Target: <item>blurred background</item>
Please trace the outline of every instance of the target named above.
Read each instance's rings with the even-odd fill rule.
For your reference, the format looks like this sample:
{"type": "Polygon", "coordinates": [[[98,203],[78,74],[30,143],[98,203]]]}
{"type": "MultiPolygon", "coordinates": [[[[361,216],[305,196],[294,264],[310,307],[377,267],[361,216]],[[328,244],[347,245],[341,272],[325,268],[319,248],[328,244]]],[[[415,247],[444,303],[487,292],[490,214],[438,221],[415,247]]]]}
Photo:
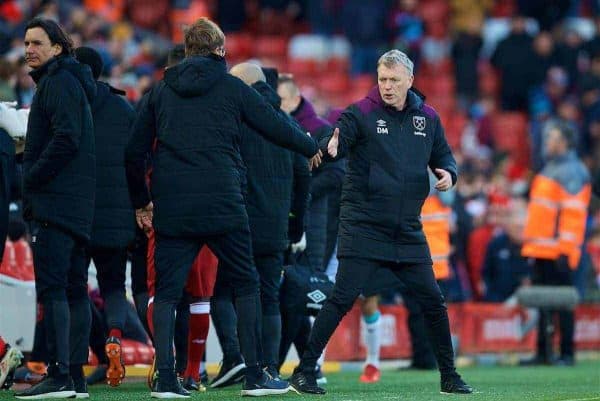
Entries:
{"type": "MultiPolygon", "coordinates": [[[[505,251],[519,246],[531,177],[542,168],[543,129],[553,119],[567,120],[577,131],[577,151],[595,177],[600,170],[600,1],[596,0],[281,0],[49,0],[5,0],[0,3],[0,101],[16,101],[19,107],[29,107],[35,89],[24,61],[23,35],[26,22],[36,15],[58,20],[71,34],[76,46],[87,45],[99,50],[104,60],[103,80],[125,91],[132,104],[163,75],[168,49],[182,41],[182,27],[205,15],[216,21],[226,34],[226,58],[230,66],[249,59],[292,75],[322,117],[363,97],[376,82],[375,70],[378,57],[393,47],[406,52],[415,61],[415,87],[427,96],[427,101],[438,111],[459,164],[460,178],[453,199],[451,234],[451,278],[443,286],[449,303],[473,301],[506,302],[518,287],[529,282],[527,266],[518,253],[505,251]],[[501,262],[510,258],[505,267],[501,262]]],[[[590,207],[583,257],[576,273],[576,286],[585,303],[600,300],[600,204],[595,197],[590,207]]],[[[385,295],[385,303],[398,302],[397,293],[385,295]]],[[[13,219],[18,219],[18,199],[14,200],[13,219]]],[[[590,328],[600,340],[600,323],[590,328]]]]}

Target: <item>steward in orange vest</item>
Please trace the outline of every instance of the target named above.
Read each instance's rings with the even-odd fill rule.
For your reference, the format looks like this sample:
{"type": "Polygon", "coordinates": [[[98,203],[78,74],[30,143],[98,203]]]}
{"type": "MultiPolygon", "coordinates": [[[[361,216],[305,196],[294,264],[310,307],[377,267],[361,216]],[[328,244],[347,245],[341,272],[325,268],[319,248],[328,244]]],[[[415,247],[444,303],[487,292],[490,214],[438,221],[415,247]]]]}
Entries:
{"type": "Polygon", "coordinates": [[[450,246],[450,228],[451,208],[442,202],[439,196],[436,192],[432,192],[426,200],[422,208],[421,215],[421,221],[423,226],[423,230],[429,246],[433,263],[434,274],[436,280],[444,280],[449,278],[450,274],[449,266],[450,246]]]}
{"type": "MultiPolygon", "coordinates": [[[[535,176],[531,185],[527,219],[524,232],[522,256],[532,258],[533,264],[532,282],[537,285],[573,285],[573,272],[578,266],[581,256],[581,250],[584,239],[588,207],[591,196],[590,174],[573,149],[575,131],[568,125],[562,122],[552,123],[545,132],[544,141],[544,151],[547,162],[542,171],[535,176]]],[[[574,364],[574,311],[560,311],[561,354],[559,359],[555,360],[552,355],[551,347],[546,348],[546,335],[539,335],[546,330],[548,316],[544,313],[540,314],[538,331],[537,354],[533,360],[523,361],[523,364],[553,364],[570,365],[574,364]]]]}

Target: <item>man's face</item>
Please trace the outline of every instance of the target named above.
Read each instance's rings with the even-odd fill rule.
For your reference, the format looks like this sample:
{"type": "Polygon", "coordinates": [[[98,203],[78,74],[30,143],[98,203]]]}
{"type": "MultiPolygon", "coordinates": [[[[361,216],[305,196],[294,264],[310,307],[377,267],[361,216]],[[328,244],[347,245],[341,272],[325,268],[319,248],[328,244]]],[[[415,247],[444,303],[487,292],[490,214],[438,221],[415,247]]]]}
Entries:
{"type": "Polygon", "coordinates": [[[545,139],[545,155],[550,157],[559,155],[563,152],[564,148],[564,140],[561,133],[558,129],[552,129],[547,132],[545,139]]]}
{"type": "Polygon", "coordinates": [[[300,97],[295,94],[291,87],[290,89],[289,84],[284,83],[278,86],[277,92],[281,99],[281,109],[285,112],[289,114],[295,110],[298,106],[300,102],[300,97]]]}
{"type": "Polygon", "coordinates": [[[378,78],[378,86],[381,97],[386,104],[399,109],[403,108],[406,98],[408,90],[411,88],[413,81],[413,77],[404,66],[398,64],[394,65],[390,68],[382,64],[377,68],[378,78]]]}
{"type": "Polygon", "coordinates": [[[62,51],[62,47],[57,44],[52,44],[46,32],[41,27],[34,27],[26,31],[24,42],[25,48],[25,58],[27,65],[33,69],[36,69],[40,67],[53,57],[59,55],[62,51]]]}

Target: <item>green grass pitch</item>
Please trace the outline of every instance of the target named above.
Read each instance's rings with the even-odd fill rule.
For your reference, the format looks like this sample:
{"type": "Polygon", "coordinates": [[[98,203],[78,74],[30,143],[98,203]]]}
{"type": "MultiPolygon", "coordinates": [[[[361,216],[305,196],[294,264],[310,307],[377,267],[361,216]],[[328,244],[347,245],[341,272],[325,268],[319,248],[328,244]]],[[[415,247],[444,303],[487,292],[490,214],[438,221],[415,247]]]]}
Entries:
{"type": "MultiPolygon", "coordinates": [[[[400,371],[388,370],[383,372],[381,383],[369,385],[358,383],[358,372],[345,372],[326,375],[330,383],[326,386],[328,393],[324,396],[301,396],[291,392],[285,395],[265,397],[269,400],[369,401],[406,400],[443,400],[454,399],[503,401],[518,400],[556,400],[585,401],[600,400],[600,361],[585,361],[573,367],[508,367],[467,367],[459,369],[463,378],[476,389],[477,393],[472,395],[443,395],[439,393],[438,372],[400,371]]],[[[91,400],[122,401],[150,400],[150,393],[143,382],[126,383],[115,389],[102,385],[97,385],[90,388],[91,400]]],[[[194,393],[190,399],[203,400],[231,400],[240,399],[240,386],[235,386],[219,390],[209,390],[204,393],[194,393]]],[[[0,392],[0,399],[15,399],[10,392],[0,392]]]]}

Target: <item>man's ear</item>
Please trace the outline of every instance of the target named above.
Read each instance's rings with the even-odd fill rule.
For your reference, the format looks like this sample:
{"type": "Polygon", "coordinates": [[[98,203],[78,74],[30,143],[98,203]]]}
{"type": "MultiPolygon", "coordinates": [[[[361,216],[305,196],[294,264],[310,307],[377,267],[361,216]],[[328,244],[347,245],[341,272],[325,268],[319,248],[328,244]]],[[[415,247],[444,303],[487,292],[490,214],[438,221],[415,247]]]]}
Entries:
{"type": "Polygon", "coordinates": [[[54,51],[54,56],[57,56],[61,54],[63,50],[62,46],[59,44],[55,44],[52,46],[54,51]]]}

